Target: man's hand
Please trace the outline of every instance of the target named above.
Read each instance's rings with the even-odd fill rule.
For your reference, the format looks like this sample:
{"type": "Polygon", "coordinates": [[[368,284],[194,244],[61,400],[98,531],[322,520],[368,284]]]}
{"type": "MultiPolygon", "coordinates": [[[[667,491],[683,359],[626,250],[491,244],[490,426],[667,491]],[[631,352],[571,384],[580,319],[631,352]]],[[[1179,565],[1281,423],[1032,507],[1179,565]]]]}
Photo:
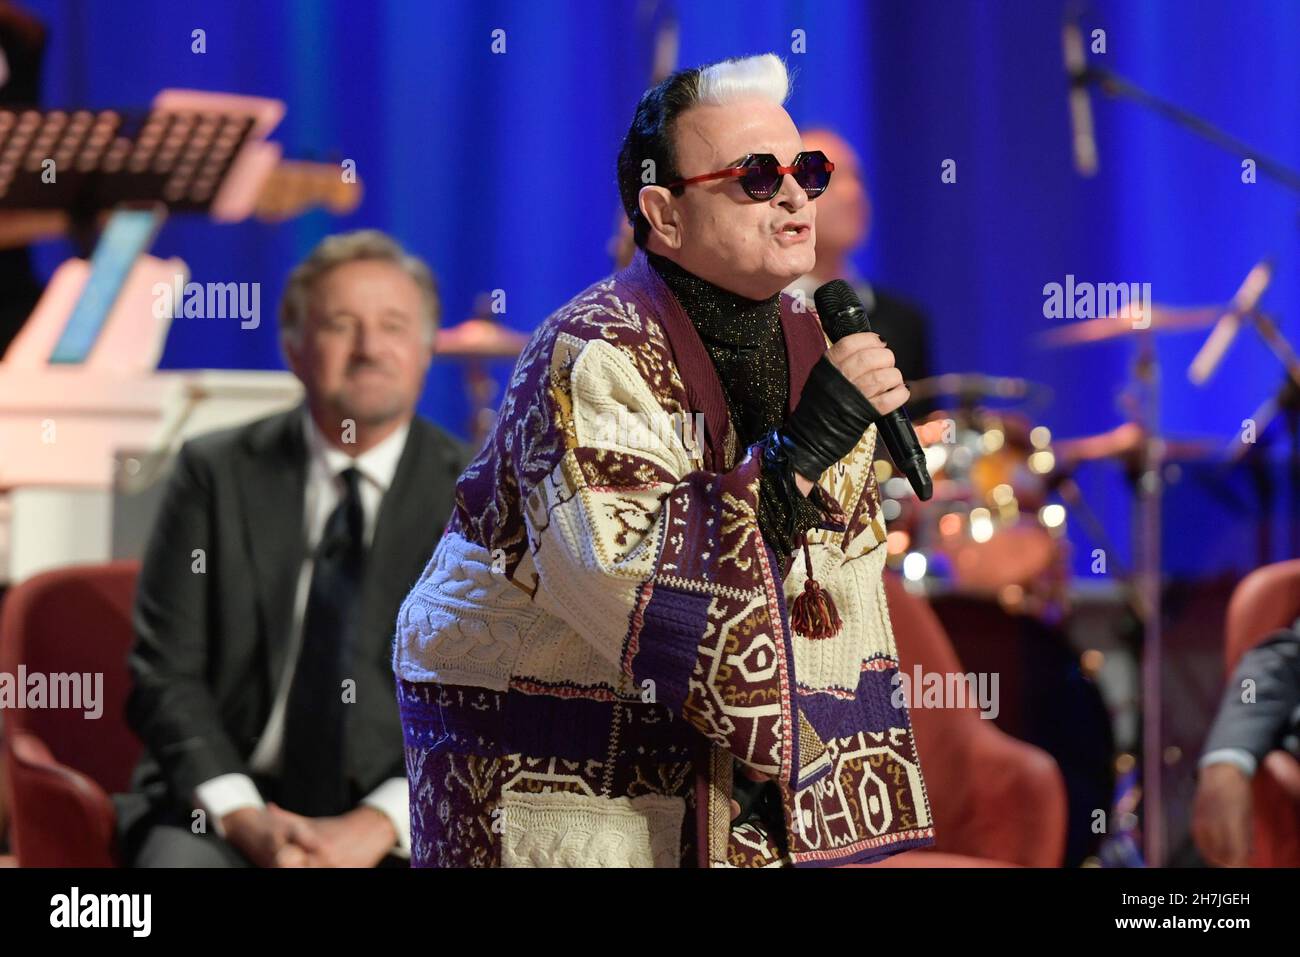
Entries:
{"type": "Polygon", "coordinates": [[[802,495],[808,495],[820,473],[851,450],[873,421],[902,407],[910,396],[901,373],[894,365],[894,355],[875,333],[851,333],[832,344],[810,371],[798,404],[782,427],[796,484],[802,495]]]}
{"type": "Polygon", "coordinates": [[[861,391],[878,414],[883,416],[903,406],[910,396],[901,373],[895,366],[895,356],[876,333],[851,333],[832,344],[827,355],[832,364],[861,391]]]}
{"type": "Polygon", "coordinates": [[[269,807],[245,807],[225,815],[221,821],[227,842],[236,848],[254,865],[260,867],[285,867],[306,866],[308,859],[307,849],[296,842],[297,836],[293,824],[277,814],[273,805],[269,807]]]}
{"type": "Polygon", "coordinates": [[[1207,861],[1217,866],[1234,867],[1245,866],[1250,853],[1252,830],[1252,780],[1236,765],[1227,762],[1211,764],[1201,770],[1194,801],[1192,831],[1196,844],[1207,861]]]}
{"type": "MultiPolygon", "coordinates": [[[[868,398],[876,412],[883,415],[905,404],[910,394],[903,382],[902,374],[894,366],[894,355],[874,333],[856,333],[844,337],[831,346],[826,355],[840,372],[847,378],[868,398]]],[[[922,448],[942,443],[946,427],[945,419],[914,426],[922,448]]],[[[798,491],[806,497],[815,483],[796,470],[794,477],[798,491]]]]}
{"type": "Polygon", "coordinates": [[[362,806],[337,817],[307,818],[271,804],[268,810],[290,830],[295,845],[305,853],[305,866],[370,868],[378,864],[397,844],[397,832],[390,819],[376,808],[362,806]]]}

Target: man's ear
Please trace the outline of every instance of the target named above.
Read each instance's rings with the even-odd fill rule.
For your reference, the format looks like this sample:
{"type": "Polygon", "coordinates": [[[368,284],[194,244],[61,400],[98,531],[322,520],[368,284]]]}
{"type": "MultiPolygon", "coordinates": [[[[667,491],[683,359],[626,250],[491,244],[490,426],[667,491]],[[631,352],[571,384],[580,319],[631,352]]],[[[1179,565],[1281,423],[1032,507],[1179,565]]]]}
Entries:
{"type": "Polygon", "coordinates": [[[682,242],[680,223],[674,198],[667,188],[654,185],[646,185],[640,190],[638,198],[639,209],[648,222],[652,234],[658,234],[665,246],[672,249],[680,249],[682,242]]]}

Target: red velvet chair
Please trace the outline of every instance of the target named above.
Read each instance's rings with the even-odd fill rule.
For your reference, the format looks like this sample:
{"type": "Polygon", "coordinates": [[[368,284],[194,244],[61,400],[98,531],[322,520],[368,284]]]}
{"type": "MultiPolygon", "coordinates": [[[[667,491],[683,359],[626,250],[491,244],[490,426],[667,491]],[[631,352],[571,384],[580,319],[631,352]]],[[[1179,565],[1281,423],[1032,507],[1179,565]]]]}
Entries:
{"type": "MultiPolygon", "coordinates": [[[[1225,671],[1229,678],[1245,652],[1276,630],[1290,626],[1300,615],[1300,558],[1262,567],[1247,575],[1237,586],[1229,603],[1226,620],[1225,671]]],[[[1252,848],[1249,867],[1300,867],[1300,763],[1286,751],[1276,750],[1267,755],[1253,779],[1254,821],[1252,848]]]]}
{"type": "MultiPolygon", "coordinates": [[[[935,825],[936,843],[932,849],[903,852],[873,866],[912,867],[1060,866],[1064,858],[1067,835],[1067,798],[1064,780],[1054,759],[1041,749],[1005,734],[990,720],[983,719],[976,708],[913,709],[909,710],[935,825]]],[[[924,672],[947,673],[964,671],[936,615],[925,600],[908,593],[895,575],[885,574],[885,588],[902,670],[909,675],[918,663],[924,672]]]]}
{"type": "Polygon", "coordinates": [[[112,866],[117,860],[114,843],[115,813],[108,794],[125,790],[142,748],[125,723],[124,708],[130,685],[126,661],[133,639],[131,611],[139,562],[129,561],[73,567],[40,574],[18,585],[7,594],[0,617],[0,670],[17,676],[20,664],[30,673],[102,673],[101,716],[89,720],[82,709],[14,709],[3,713],[3,753],[12,845],[20,866],[112,866]]]}

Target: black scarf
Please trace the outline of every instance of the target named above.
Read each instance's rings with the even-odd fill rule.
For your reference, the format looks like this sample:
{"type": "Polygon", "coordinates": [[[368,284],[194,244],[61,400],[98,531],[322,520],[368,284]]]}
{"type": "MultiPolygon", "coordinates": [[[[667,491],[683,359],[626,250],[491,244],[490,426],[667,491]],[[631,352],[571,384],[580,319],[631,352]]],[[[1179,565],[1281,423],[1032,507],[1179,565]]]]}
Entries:
{"type": "Polygon", "coordinates": [[[781,319],[779,293],[761,301],[743,297],[690,273],[670,260],[648,252],[648,259],[683,307],[702,340],[718,373],[740,449],[747,447],[784,421],[788,392],[788,365],[781,319]]]}

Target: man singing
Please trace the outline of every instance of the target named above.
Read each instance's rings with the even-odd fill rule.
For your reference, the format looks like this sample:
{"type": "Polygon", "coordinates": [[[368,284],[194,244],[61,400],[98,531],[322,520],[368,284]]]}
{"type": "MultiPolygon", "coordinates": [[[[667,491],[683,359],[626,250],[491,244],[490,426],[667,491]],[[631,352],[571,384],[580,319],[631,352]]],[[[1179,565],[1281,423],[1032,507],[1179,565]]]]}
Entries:
{"type": "Polygon", "coordinates": [[[459,480],[448,529],[398,615],[395,660],[411,797],[412,861],[416,866],[779,866],[859,863],[934,842],[931,814],[906,710],[890,702],[897,657],[881,581],[885,532],[871,465],[878,417],[901,406],[909,396],[889,350],[872,334],[849,334],[829,348],[817,318],[780,291],[814,266],[814,198],[827,188],[834,164],[821,152],[806,152],[783,103],[789,91],[785,65],[771,54],[676,73],[643,95],[620,152],[617,179],[638,249],[631,266],[583,292],[539,326],[517,364],[492,435],[459,480]]]}

